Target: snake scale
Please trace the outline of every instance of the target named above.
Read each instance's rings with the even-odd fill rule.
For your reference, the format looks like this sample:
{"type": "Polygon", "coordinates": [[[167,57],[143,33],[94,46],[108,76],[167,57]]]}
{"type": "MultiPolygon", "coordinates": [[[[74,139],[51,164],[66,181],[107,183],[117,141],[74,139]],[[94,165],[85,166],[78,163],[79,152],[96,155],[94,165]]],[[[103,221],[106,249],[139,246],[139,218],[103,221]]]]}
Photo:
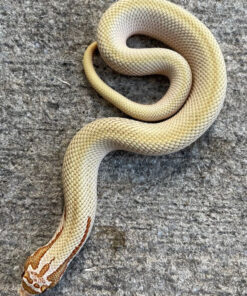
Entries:
{"type": "Polygon", "coordinates": [[[73,138],[65,154],[63,166],[63,182],[65,202],[63,215],[57,231],[49,242],[34,252],[25,262],[20,295],[25,296],[41,293],[57,284],[71,261],[87,240],[93,225],[97,201],[97,176],[100,163],[106,154],[114,150],[124,150],[146,155],[163,155],[177,151],[189,145],[204,133],[216,118],[223,104],[226,88],[226,72],[224,60],[219,46],[210,31],[196,18],[182,8],[165,0],[120,0],[112,5],[103,15],[98,26],[97,37],[97,42],[92,43],[85,52],[83,61],[85,73],[89,81],[99,94],[134,119],[118,118],[105,118],[96,120],[82,128],[73,138]],[[93,64],[93,54],[97,47],[103,59],[115,71],[128,75],[142,75],[159,74],[167,76],[170,82],[170,86],[167,92],[158,102],[148,105],[136,103],[126,98],[105,84],[96,73],[93,64]],[[134,34],[143,34],[159,40],[169,46],[173,50],[162,48],[129,48],[126,44],[127,39],[134,34]]]}

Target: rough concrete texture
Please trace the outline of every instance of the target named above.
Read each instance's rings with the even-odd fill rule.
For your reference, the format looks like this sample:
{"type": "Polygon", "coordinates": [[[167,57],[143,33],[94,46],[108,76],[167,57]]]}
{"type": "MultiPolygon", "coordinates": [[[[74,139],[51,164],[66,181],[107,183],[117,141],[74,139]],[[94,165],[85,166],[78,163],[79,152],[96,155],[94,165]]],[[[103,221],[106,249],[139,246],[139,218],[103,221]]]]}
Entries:
{"type": "MultiPolygon", "coordinates": [[[[246,13],[245,0],[173,0],[193,13],[211,29],[219,42],[225,58],[228,74],[228,86],[226,102],[215,124],[195,143],[183,151],[165,157],[146,157],[124,152],[115,152],[108,155],[101,164],[99,175],[98,190],[99,200],[95,224],[91,237],[81,252],[73,261],[59,285],[52,290],[45,292],[44,296],[61,295],[85,296],[98,295],[162,295],[166,296],[217,295],[247,295],[247,231],[246,164],[246,13]]],[[[2,296],[17,295],[23,264],[27,256],[50,239],[57,226],[62,212],[63,198],[61,180],[61,168],[65,150],[76,131],[97,118],[124,115],[97,95],[87,82],[82,68],[81,61],[85,48],[94,40],[97,24],[102,14],[114,0],[72,0],[30,1],[0,0],[0,65],[0,101],[1,105],[0,128],[0,198],[0,292],[2,296]]],[[[167,88],[167,80],[161,77],[147,77],[141,78],[125,77],[112,73],[97,55],[95,63],[101,76],[113,87],[130,98],[142,102],[152,102],[160,98],[167,88]]],[[[130,40],[131,46],[156,46],[157,42],[135,37],[130,40]]]]}

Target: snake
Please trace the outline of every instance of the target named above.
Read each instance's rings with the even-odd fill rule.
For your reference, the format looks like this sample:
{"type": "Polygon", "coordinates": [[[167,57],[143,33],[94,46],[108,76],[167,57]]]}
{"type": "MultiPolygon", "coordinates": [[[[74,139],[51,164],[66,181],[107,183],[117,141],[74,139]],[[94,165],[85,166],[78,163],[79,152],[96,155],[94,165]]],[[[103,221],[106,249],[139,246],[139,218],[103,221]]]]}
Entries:
{"type": "Polygon", "coordinates": [[[60,223],[55,233],[49,242],[35,251],[25,262],[21,285],[19,292],[21,296],[40,294],[53,287],[59,282],[72,260],[84,245],[90,234],[95,216],[97,201],[97,179],[99,166],[105,155],[114,150],[123,150],[144,155],[163,155],[176,152],[186,147],[199,138],[213,123],[221,110],[225,97],[227,82],[226,68],[221,49],[215,38],[206,26],[188,11],[178,5],[165,0],[121,0],[112,4],[104,13],[99,22],[96,41],[89,45],[84,54],[83,63],[85,74],[89,82],[99,95],[127,114],[130,118],[115,117],[99,118],[86,125],[74,135],[65,153],[62,171],[64,198],[64,209],[60,223]],[[129,99],[106,84],[96,72],[93,62],[94,55],[97,48],[105,63],[115,71],[125,75],[141,76],[146,75],[165,75],[169,80],[169,88],[159,101],[149,104],[142,104],[129,99]],[[136,34],[143,35],[156,39],[163,43],[168,47],[146,48],[134,48],[127,45],[128,38],[136,34]]]}

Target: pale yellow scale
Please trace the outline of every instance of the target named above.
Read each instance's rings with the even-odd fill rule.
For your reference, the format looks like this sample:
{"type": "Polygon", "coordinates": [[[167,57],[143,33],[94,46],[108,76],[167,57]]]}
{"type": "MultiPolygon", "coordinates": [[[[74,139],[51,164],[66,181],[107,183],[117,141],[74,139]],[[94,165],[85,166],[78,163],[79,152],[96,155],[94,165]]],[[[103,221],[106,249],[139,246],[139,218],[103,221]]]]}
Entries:
{"type": "Polygon", "coordinates": [[[105,12],[98,26],[97,41],[88,47],[84,56],[84,70],[89,81],[99,94],[124,112],[137,120],[133,120],[121,118],[105,118],[94,121],[86,126],[77,133],[71,142],[66,152],[63,168],[63,180],[65,203],[65,211],[60,227],[51,241],[28,258],[25,265],[21,291],[21,295],[39,294],[49,288],[55,286],[64,273],[71,260],[84,244],[90,233],[95,215],[97,199],[97,177],[99,164],[105,155],[113,150],[121,149],[148,155],[160,155],[175,152],[189,145],[204,133],[216,118],[223,104],[226,88],[226,73],[224,61],[220,48],[212,34],[200,21],[180,7],[165,0],[120,0],[114,4],[105,12]],[[149,105],[138,104],[126,98],[109,87],[100,79],[94,69],[93,62],[93,53],[97,47],[106,63],[115,70],[123,74],[132,75],[163,74],[170,79],[170,86],[167,92],[159,102],[149,105]],[[139,49],[127,47],[126,40],[133,34],[144,34],[160,40],[169,46],[172,50],[161,48],[145,48],[139,49]]]}

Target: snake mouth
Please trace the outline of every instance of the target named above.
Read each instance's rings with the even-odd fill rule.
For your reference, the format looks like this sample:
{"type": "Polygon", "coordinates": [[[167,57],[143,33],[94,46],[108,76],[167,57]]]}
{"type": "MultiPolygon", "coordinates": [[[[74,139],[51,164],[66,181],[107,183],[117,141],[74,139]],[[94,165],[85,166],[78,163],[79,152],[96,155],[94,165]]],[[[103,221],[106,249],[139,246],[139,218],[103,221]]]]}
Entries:
{"type": "Polygon", "coordinates": [[[33,296],[35,295],[28,292],[24,289],[22,285],[21,284],[21,288],[19,290],[19,295],[22,296],[33,296]]]}

